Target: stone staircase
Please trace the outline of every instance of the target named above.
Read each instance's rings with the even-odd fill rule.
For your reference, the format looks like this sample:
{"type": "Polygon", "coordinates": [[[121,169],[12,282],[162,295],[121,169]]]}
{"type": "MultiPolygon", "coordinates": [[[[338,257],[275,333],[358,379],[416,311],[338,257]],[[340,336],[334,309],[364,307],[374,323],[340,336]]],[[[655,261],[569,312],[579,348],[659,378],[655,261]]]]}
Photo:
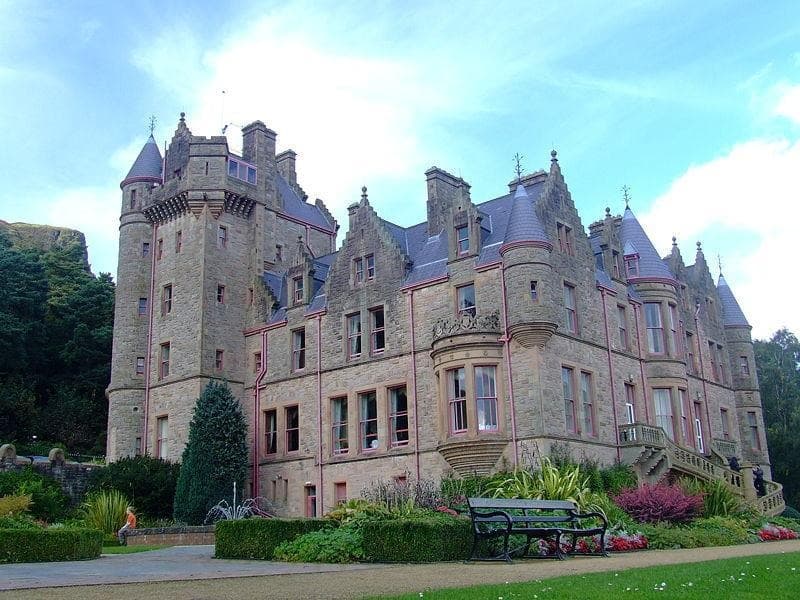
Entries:
{"type": "Polygon", "coordinates": [[[641,482],[653,484],[659,481],[670,472],[690,476],[707,481],[723,480],[735,494],[755,507],[762,515],[773,516],[780,514],[785,508],[781,484],[771,481],[766,481],[767,492],[765,496],[757,498],[753,484],[752,465],[743,464],[740,472],[732,471],[727,465],[726,455],[734,455],[736,451],[735,443],[724,440],[714,440],[709,458],[679,446],[669,439],[662,428],[640,423],[634,423],[620,426],[619,431],[623,462],[632,466],[641,482]]]}

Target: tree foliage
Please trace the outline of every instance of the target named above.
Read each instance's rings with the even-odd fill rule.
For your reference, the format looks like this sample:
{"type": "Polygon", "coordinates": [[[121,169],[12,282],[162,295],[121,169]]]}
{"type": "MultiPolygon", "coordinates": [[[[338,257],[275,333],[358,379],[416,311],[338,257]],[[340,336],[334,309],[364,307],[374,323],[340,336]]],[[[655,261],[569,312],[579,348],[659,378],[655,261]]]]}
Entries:
{"type": "Polygon", "coordinates": [[[190,524],[201,524],[212,506],[223,499],[232,504],[232,488],[235,481],[240,491],[245,480],[247,465],[247,448],[246,444],[247,426],[239,404],[225,383],[210,381],[198,399],[190,425],[188,441],[182,456],[182,463],[174,501],[174,516],[176,520],[190,524]]]}
{"type": "Polygon", "coordinates": [[[33,246],[22,248],[13,246],[8,237],[0,229],[0,286],[5,296],[0,306],[0,442],[16,442],[22,450],[35,434],[38,439],[64,443],[71,451],[104,453],[107,407],[104,390],[109,380],[113,327],[114,285],[109,274],[92,275],[86,262],[85,247],[77,238],[38,249],[33,246]]]}
{"type": "Polygon", "coordinates": [[[800,506],[800,438],[797,434],[800,429],[800,342],[793,333],[784,328],[778,331],[767,341],[756,340],[754,345],[768,445],[772,464],[773,479],[784,484],[784,497],[787,503],[796,507],[800,506]]]}

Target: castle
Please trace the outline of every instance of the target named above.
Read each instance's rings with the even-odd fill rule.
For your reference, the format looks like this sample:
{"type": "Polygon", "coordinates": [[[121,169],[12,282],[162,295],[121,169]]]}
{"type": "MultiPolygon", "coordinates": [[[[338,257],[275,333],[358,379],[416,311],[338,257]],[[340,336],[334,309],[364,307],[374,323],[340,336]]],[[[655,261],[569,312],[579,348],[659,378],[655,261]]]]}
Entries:
{"type": "Polygon", "coordinates": [[[112,370],[109,388],[108,460],[144,452],[179,461],[195,401],[210,378],[226,380],[241,404],[249,422],[250,493],[267,497],[283,515],[319,515],[377,478],[437,478],[448,472],[467,474],[513,468],[530,447],[546,453],[554,442],[568,442],[573,451],[605,462],[630,462],[645,481],[672,471],[719,476],[748,495],[737,473],[727,468],[726,457],[763,466],[769,480],[769,463],[750,326],[722,275],[715,285],[699,243],[693,265],[685,264],[677,245],[662,259],[629,207],[622,216],[605,215],[585,231],[553,150],[548,170],[520,176],[498,197],[475,204],[467,182],[433,166],[427,173],[427,220],[408,228],[378,217],[364,187],[360,200],[348,207],[349,227],[340,249],[336,250],[337,223],[320,199],[311,204],[297,181],[293,150],[276,153],[276,134],[259,121],[243,127],[241,157],[231,152],[224,136],[193,136],[182,115],[164,158],[151,135],[121,185],[122,197],[112,370]]]}

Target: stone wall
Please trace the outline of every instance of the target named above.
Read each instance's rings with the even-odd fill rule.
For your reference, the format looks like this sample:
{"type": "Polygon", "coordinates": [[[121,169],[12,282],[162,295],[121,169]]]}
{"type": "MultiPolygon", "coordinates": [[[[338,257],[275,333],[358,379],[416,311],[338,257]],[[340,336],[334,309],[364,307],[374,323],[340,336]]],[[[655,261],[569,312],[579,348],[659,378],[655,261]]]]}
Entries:
{"type": "Polygon", "coordinates": [[[131,546],[174,545],[213,545],[215,541],[215,526],[192,526],[157,528],[139,528],[126,531],[126,545],[131,546]]]}

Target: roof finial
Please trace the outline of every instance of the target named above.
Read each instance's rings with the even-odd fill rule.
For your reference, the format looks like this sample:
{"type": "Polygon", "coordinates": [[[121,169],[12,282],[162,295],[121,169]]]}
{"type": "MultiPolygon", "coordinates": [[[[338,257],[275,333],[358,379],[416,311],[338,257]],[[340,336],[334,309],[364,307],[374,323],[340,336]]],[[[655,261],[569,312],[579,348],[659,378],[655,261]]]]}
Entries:
{"type": "Polygon", "coordinates": [[[630,189],[628,185],[627,184],[622,186],[621,190],[623,194],[623,201],[624,199],[626,210],[629,206],[630,199],[630,189]]]}
{"type": "Polygon", "coordinates": [[[677,243],[676,236],[673,235],[671,239],[672,239],[672,246],[675,247],[677,246],[677,243]]]}
{"type": "Polygon", "coordinates": [[[606,218],[610,218],[611,216],[611,211],[610,207],[606,207],[605,210],[605,216],[606,218]]]}
{"type": "Polygon", "coordinates": [[[551,162],[557,162],[557,151],[554,149],[552,149],[550,155],[551,153],[551,162]]]}
{"type": "Polygon", "coordinates": [[[181,123],[185,122],[185,112],[181,112],[180,115],[180,121],[181,123]]]}
{"type": "Polygon", "coordinates": [[[361,196],[362,202],[367,202],[368,200],[367,192],[367,188],[366,186],[362,186],[362,192],[361,196]]]}
{"type": "Polygon", "coordinates": [[[718,254],[718,259],[719,275],[722,276],[722,263],[721,256],[722,255],[718,254]]]}
{"type": "Polygon", "coordinates": [[[697,241],[696,244],[698,254],[702,252],[702,246],[701,241],[697,241]]]}
{"type": "Polygon", "coordinates": [[[156,125],[157,119],[156,115],[151,115],[149,119],[149,132],[152,137],[156,125]]]}
{"type": "Polygon", "coordinates": [[[521,176],[524,171],[522,165],[522,161],[524,158],[524,156],[519,154],[520,153],[515,153],[513,159],[515,167],[514,168],[517,175],[517,183],[521,182],[521,176]]]}

